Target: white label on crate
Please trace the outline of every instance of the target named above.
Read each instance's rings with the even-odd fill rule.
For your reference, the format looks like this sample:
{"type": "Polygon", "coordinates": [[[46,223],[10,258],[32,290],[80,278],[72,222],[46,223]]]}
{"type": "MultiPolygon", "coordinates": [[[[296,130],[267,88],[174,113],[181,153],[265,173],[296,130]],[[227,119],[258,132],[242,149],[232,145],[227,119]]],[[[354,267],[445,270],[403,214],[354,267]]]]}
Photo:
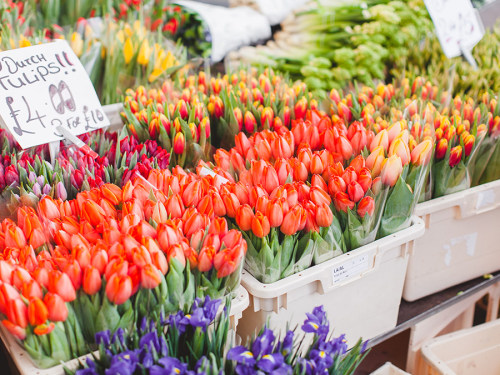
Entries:
{"type": "Polygon", "coordinates": [[[465,245],[465,251],[468,256],[474,256],[475,252],[478,234],[477,232],[468,234],[462,236],[451,238],[448,244],[442,245],[446,252],[444,259],[445,265],[448,266],[451,264],[452,253],[452,249],[458,246],[465,245]]]}
{"type": "Polygon", "coordinates": [[[22,148],[26,148],[63,139],[63,135],[57,130],[57,126],[62,126],[77,135],[110,125],[102,107],[93,86],[84,68],[67,42],[63,41],[55,42],[0,52],[0,118],[22,148]]]}
{"type": "Polygon", "coordinates": [[[438,37],[444,53],[449,58],[460,56],[465,52],[471,51],[474,46],[481,40],[484,34],[484,28],[479,18],[477,13],[473,7],[470,0],[423,0],[426,6],[435,26],[436,33],[438,37]]]}
{"type": "Polygon", "coordinates": [[[349,259],[342,263],[334,266],[332,269],[333,284],[345,281],[353,277],[358,276],[369,269],[372,265],[373,257],[367,254],[362,254],[362,255],[349,259]]]}
{"type": "Polygon", "coordinates": [[[479,192],[476,204],[476,209],[479,210],[483,208],[491,206],[495,201],[495,194],[494,190],[490,189],[492,190],[488,190],[481,192],[479,192]]]}

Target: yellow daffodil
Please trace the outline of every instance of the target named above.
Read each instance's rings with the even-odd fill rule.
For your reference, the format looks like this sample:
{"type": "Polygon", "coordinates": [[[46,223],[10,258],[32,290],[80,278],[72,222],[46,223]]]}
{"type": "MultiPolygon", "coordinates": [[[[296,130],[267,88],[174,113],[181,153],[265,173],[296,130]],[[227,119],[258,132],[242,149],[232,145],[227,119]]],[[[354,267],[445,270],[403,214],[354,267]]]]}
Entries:
{"type": "Polygon", "coordinates": [[[22,35],[19,43],[19,46],[20,48],[27,47],[32,45],[30,41],[23,36],[22,35]]]}

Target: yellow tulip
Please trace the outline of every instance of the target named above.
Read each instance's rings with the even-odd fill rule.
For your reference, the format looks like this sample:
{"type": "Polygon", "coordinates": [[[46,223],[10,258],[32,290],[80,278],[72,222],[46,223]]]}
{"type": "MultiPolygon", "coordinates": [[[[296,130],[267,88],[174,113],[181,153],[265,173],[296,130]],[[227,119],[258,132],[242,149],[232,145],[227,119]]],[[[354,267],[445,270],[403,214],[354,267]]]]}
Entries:
{"type": "Polygon", "coordinates": [[[128,64],[132,59],[134,55],[134,47],[131,39],[129,38],[127,38],[124,45],[123,52],[125,60],[125,63],[128,64]]]}
{"type": "Polygon", "coordinates": [[[123,44],[125,39],[123,38],[125,38],[123,30],[119,30],[116,35],[116,37],[120,42],[121,43],[123,44]]]}
{"type": "Polygon", "coordinates": [[[139,52],[137,60],[138,63],[145,66],[148,65],[150,56],[150,50],[149,43],[147,39],[145,39],[142,43],[139,52]]]}
{"type": "Polygon", "coordinates": [[[19,45],[20,48],[27,47],[32,45],[30,41],[23,36],[21,36],[21,39],[19,45]]]}
{"type": "Polygon", "coordinates": [[[125,24],[123,29],[125,33],[129,38],[133,36],[134,35],[134,31],[132,29],[129,24],[125,24]]]}
{"type": "Polygon", "coordinates": [[[83,49],[83,41],[79,33],[75,32],[73,32],[70,38],[70,45],[72,49],[78,57],[80,57],[82,53],[83,49]]]}

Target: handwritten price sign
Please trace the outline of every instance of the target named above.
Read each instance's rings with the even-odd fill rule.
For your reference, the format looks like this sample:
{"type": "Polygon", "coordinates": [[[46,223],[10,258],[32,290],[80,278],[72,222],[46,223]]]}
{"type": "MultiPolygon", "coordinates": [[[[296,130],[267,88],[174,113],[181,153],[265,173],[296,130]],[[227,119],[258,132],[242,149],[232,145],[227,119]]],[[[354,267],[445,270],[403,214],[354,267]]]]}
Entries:
{"type": "Polygon", "coordinates": [[[448,58],[456,57],[470,52],[475,45],[481,40],[484,34],[484,28],[476,12],[472,6],[470,0],[423,0],[434,23],[437,35],[444,52],[448,58]]]}
{"type": "Polygon", "coordinates": [[[90,79],[79,60],[65,40],[56,42],[0,52],[0,117],[22,148],[26,148],[63,139],[63,134],[56,128],[61,126],[69,130],[72,134],[77,135],[110,125],[109,121],[105,115],[90,79]]]}

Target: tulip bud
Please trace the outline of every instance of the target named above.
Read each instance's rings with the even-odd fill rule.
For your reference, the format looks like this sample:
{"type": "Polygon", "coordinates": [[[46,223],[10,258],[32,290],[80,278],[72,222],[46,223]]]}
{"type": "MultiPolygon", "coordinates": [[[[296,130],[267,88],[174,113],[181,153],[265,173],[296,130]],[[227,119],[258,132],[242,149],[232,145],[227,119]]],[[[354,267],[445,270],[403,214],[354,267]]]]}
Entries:
{"type": "Polygon", "coordinates": [[[252,219],[252,231],[256,237],[262,238],[268,235],[270,231],[270,225],[268,217],[266,216],[261,212],[257,212],[252,219]]]}
{"type": "Polygon", "coordinates": [[[449,165],[452,168],[457,165],[461,161],[462,155],[462,148],[459,144],[458,146],[453,147],[450,152],[449,165]]]}
{"type": "Polygon", "coordinates": [[[236,213],[236,222],[240,229],[240,230],[244,231],[248,231],[252,229],[252,223],[254,214],[252,210],[248,204],[244,204],[239,206],[236,213]]]}
{"type": "Polygon", "coordinates": [[[436,160],[440,160],[444,158],[446,154],[448,147],[448,143],[447,139],[443,138],[441,139],[440,139],[436,146],[436,150],[435,153],[436,160]]]}
{"type": "Polygon", "coordinates": [[[173,149],[174,153],[175,153],[179,155],[183,154],[185,146],[185,140],[184,135],[180,132],[179,132],[175,135],[174,140],[173,149]]]}
{"type": "Polygon", "coordinates": [[[384,185],[394,186],[399,178],[402,172],[403,168],[402,162],[399,156],[395,155],[385,159],[383,165],[381,173],[381,180],[384,185]]]}
{"type": "Polygon", "coordinates": [[[358,215],[362,218],[364,218],[367,213],[370,216],[372,216],[374,212],[375,207],[375,203],[373,198],[370,196],[366,196],[358,203],[358,207],[357,211],[358,215]]]}
{"type": "Polygon", "coordinates": [[[256,120],[254,116],[250,111],[246,111],[244,117],[244,123],[246,132],[250,133],[254,133],[257,129],[257,124],[256,120]]]}
{"type": "Polygon", "coordinates": [[[411,160],[413,164],[418,166],[422,165],[426,165],[430,160],[431,155],[432,151],[432,142],[430,139],[426,139],[419,144],[412,150],[411,155],[411,160]]]}

